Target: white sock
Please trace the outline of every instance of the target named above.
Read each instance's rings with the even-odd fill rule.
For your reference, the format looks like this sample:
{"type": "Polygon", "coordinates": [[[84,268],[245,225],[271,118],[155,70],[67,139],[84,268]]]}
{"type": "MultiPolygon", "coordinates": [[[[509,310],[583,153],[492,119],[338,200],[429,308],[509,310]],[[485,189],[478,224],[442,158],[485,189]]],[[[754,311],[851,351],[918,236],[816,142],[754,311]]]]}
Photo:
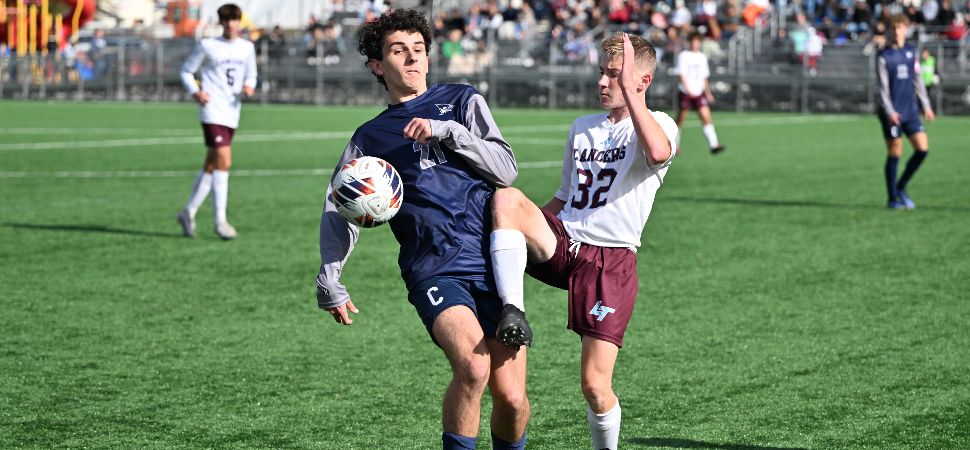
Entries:
{"type": "Polygon", "coordinates": [[[621,421],[621,409],[618,401],[616,406],[608,412],[603,414],[596,414],[588,406],[588,412],[587,416],[594,450],[600,450],[604,449],[613,450],[617,450],[621,421]]]}
{"type": "Polygon", "coordinates": [[[191,217],[195,216],[197,211],[208,195],[212,186],[212,174],[208,173],[201,169],[196,178],[188,201],[185,208],[189,213],[191,217]]]}
{"type": "Polygon", "coordinates": [[[718,140],[715,129],[713,124],[707,124],[702,127],[703,132],[709,143],[709,147],[713,149],[719,145],[718,140]]]}
{"type": "Polygon", "coordinates": [[[214,170],[212,174],[212,182],[213,204],[216,224],[227,222],[226,214],[228,191],[228,183],[229,171],[214,170]]]}
{"type": "Polygon", "coordinates": [[[504,304],[511,304],[524,312],[523,280],[527,259],[527,249],[524,235],[519,230],[497,229],[490,234],[490,251],[494,276],[498,293],[504,304]]]}

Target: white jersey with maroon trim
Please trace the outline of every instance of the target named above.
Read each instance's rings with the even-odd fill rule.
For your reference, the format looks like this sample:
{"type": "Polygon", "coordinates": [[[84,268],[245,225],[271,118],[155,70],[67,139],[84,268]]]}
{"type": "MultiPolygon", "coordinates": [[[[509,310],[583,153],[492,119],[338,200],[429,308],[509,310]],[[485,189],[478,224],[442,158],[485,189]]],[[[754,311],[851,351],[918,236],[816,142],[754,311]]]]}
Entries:
{"type": "Polygon", "coordinates": [[[240,38],[229,40],[222,37],[204,39],[199,42],[184,64],[181,70],[181,78],[190,95],[200,90],[195,81],[194,74],[201,68],[201,90],[208,94],[209,100],[205,106],[200,107],[199,117],[201,122],[226,126],[232,128],[238,128],[241,103],[241,93],[244,85],[255,87],[257,79],[256,57],[253,42],[240,38]]]}
{"type": "Polygon", "coordinates": [[[671,157],[652,167],[639,145],[631,118],[624,119],[615,124],[609,121],[606,113],[581,117],[573,123],[565,150],[561,187],[555,196],[566,203],[559,216],[571,238],[584,243],[606,247],[627,247],[634,251],[640,244],[642,231],[651,211],[656,193],[676,152],[677,126],[666,113],[651,111],[652,116],[664,131],[671,146],[671,157]]]}
{"type": "Polygon", "coordinates": [[[704,94],[705,82],[710,76],[710,71],[707,57],[701,52],[695,52],[686,50],[679,53],[677,58],[676,69],[679,76],[683,77],[683,82],[679,83],[678,87],[680,91],[692,97],[696,97],[704,94]]]}

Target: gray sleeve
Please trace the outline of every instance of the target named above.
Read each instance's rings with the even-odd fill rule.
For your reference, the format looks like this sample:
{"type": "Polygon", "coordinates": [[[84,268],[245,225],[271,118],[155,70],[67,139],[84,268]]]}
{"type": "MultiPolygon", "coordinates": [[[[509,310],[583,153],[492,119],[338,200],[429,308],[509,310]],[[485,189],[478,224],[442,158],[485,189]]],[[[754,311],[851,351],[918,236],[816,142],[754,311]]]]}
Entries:
{"type": "Polygon", "coordinates": [[[928,95],[928,93],[921,74],[921,69],[917,61],[915,71],[915,75],[913,78],[914,86],[916,95],[921,104],[923,112],[924,111],[932,110],[932,105],[928,95]]]}
{"type": "MultiPolygon", "coordinates": [[[[339,280],[344,264],[352,251],[359,236],[359,228],[346,220],[337,212],[331,196],[333,176],[328,187],[319,229],[319,249],[321,260],[321,265],[316,280],[316,293],[318,305],[321,309],[333,308],[345,304],[350,298],[349,293],[339,280]]],[[[351,141],[347,146],[335,170],[334,175],[347,162],[362,155],[361,151],[351,141]]]]}
{"type": "Polygon", "coordinates": [[[884,57],[881,56],[877,58],[877,78],[879,85],[880,102],[886,114],[891,116],[895,111],[892,102],[889,84],[889,79],[887,63],[884,57]]]}
{"type": "Polygon", "coordinates": [[[485,179],[499,187],[509,187],[517,177],[517,164],[510,145],[502,136],[483,97],[479,94],[474,94],[466,106],[466,121],[469,125],[469,129],[454,121],[442,121],[430,120],[433,135],[449,149],[454,151],[464,158],[485,179]]]}

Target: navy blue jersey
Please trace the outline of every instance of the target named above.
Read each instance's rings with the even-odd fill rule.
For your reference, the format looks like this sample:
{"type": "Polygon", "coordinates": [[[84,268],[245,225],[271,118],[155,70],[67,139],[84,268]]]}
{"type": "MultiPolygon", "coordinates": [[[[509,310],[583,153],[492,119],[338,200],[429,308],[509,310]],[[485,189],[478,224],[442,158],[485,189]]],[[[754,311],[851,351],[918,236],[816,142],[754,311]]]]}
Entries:
{"type": "MultiPolygon", "coordinates": [[[[491,266],[487,239],[491,230],[490,200],[496,185],[508,185],[515,176],[515,163],[509,146],[499,132],[481,95],[472,87],[465,85],[436,85],[416,98],[388,108],[356,130],[337,167],[361,155],[383,158],[396,168],[404,184],[404,203],[389,224],[400,246],[399,263],[402,276],[409,289],[416,283],[433,276],[449,276],[491,282],[491,266]],[[433,137],[426,145],[403,137],[404,127],[415,117],[431,119],[433,137]]],[[[330,198],[321,225],[321,256],[324,260],[317,286],[330,292],[318,300],[322,304],[339,304],[343,286],[333,281],[356,240],[356,228],[342,219],[329,218],[330,198]],[[349,235],[351,242],[340,242],[349,235]]]]}
{"type": "Polygon", "coordinates": [[[921,107],[929,109],[929,100],[920,76],[916,49],[909,44],[902,47],[887,47],[879,52],[877,60],[877,73],[880,86],[880,107],[888,116],[894,112],[898,113],[902,121],[919,118],[921,107]]]}

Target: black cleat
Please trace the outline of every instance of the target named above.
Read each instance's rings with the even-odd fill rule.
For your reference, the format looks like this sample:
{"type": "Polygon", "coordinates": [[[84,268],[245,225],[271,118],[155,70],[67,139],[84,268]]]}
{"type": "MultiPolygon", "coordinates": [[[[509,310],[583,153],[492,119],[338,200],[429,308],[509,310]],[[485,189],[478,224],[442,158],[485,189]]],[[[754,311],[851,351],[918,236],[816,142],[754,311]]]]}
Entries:
{"type": "Polygon", "coordinates": [[[496,333],[496,338],[503,344],[508,347],[518,350],[522,344],[530,348],[532,341],[532,332],[527,320],[523,311],[510,304],[505,304],[501,312],[496,333]]]}
{"type": "Polygon", "coordinates": [[[710,149],[711,153],[713,154],[717,154],[722,152],[725,150],[725,146],[723,145],[719,145],[715,147],[710,149]]]}

